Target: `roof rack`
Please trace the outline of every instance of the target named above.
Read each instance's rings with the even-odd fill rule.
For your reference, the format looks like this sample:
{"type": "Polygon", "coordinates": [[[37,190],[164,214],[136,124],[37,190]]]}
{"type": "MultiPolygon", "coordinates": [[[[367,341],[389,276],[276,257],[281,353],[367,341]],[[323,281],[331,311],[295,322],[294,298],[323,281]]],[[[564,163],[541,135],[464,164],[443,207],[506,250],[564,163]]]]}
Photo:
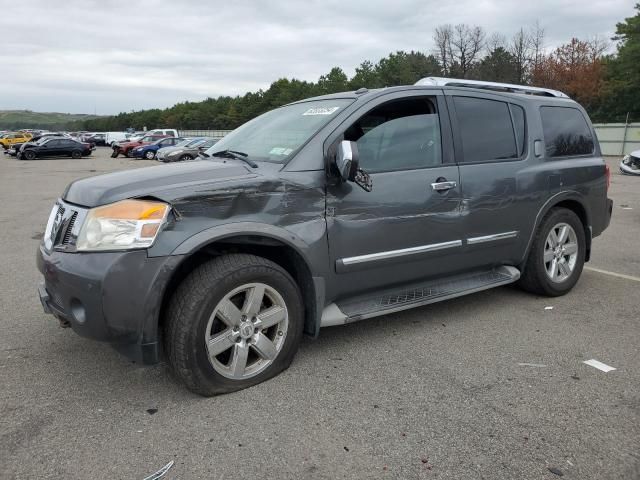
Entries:
{"type": "Polygon", "coordinates": [[[503,83],[461,79],[437,77],[426,77],[417,81],[414,85],[435,86],[451,86],[475,88],[514,93],[569,98],[569,96],[562,92],[557,90],[521,85],[503,83]]]}

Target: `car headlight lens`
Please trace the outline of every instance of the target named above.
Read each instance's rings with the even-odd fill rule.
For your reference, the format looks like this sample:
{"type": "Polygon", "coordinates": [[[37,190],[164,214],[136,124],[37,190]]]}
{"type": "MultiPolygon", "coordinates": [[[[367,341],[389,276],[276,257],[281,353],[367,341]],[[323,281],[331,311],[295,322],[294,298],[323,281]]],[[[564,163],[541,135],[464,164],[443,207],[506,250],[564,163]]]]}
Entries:
{"type": "Polygon", "coordinates": [[[76,248],[79,251],[117,250],[146,248],[152,245],[167,217],[170,207],[166,203],[142,200],[124,200],[112,204],[92,209],[88,213],[77,239],[76,248]]]}
{"type": "Polygon", "coordinates": [[[628,154],[623,157],[622,161],[625,165],[629,165],[631,163],[631,159],[629,154],[628,154]]]}

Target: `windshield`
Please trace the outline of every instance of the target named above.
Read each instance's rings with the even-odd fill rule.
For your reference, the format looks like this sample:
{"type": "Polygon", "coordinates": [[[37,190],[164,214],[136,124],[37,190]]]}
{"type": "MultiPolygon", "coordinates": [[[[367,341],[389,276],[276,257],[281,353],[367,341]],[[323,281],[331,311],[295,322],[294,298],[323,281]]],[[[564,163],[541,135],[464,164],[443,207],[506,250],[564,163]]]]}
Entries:
{"type": "Polygon", "coordinates": [[[266,113],[246,123],[226,136],[205,152],[210,155],[225,150],[232,150],[246,153],[251,160],[278,163],[284,163],[321,128],[354,100],[347,99],[334,99],[311,101],[285,106],[266,113]]]}

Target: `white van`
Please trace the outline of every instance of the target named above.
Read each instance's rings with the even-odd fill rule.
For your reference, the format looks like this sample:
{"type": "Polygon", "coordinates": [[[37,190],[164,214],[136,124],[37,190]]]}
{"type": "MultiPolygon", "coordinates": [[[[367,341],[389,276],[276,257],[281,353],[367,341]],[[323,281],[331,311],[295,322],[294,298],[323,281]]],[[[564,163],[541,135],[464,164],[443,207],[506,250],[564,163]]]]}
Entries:
{"type": "Polygon", "coordinates": [[[115,143],[127,140],[127,137],[125,132],[106,132],[105,135],[105,145],[109,146],[113,146],[115,143]]]}

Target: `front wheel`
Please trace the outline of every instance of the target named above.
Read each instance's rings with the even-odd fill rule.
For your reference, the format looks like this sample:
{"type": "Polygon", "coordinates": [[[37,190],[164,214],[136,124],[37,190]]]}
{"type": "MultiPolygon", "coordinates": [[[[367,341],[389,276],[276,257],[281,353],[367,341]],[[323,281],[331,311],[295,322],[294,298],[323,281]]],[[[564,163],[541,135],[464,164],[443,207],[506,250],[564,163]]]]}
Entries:
{"type": "Polygon", "coordinates": [[[151,150],[150,150],[146,152],[145,153],[144,155],[147,160],[151,160],[154,159],[155,155],[155,152],[151,150]]]}
{"type": "Polygon", "coordinates": [[[304,319],[304,310],[300,291],[292,277],[280,266],[264,258],[246,254],[234,254],[218,257],[205,263],[192,272],[179,286],[170,303],[165,320],[165,347],[169,362],[177,376],[194,392],[206,396],[236,391],[259,383],[275,376],[289,366],[297,350],[302,334],[304,319]]]}
{"type": "Polygon", "coordinates": [[[82,152],[80,151],[75,150],[71,152],[71,157],[74,159],[80,159],[82,156],[82,152]]]}
{"type": "Polygon", "coordinates": [[[28,150],[22,153],[22,158],[26,159],[27,160],[31,160],[35,159],[36,155],[35,152],[31,151],[32,150],[28,150]]]}
{"type": "Polygon", "coordinates": [[[569,292],[577,282],[581,274],[584,264],[586,249],[586,242],[584,228],[580,218],[571,210],[564,208],[554,208],[545,217],[541,223],[535,235],[527,261],[519,284],[526,290],[537,294],[549,296],[560,296],[569,292]]]}

